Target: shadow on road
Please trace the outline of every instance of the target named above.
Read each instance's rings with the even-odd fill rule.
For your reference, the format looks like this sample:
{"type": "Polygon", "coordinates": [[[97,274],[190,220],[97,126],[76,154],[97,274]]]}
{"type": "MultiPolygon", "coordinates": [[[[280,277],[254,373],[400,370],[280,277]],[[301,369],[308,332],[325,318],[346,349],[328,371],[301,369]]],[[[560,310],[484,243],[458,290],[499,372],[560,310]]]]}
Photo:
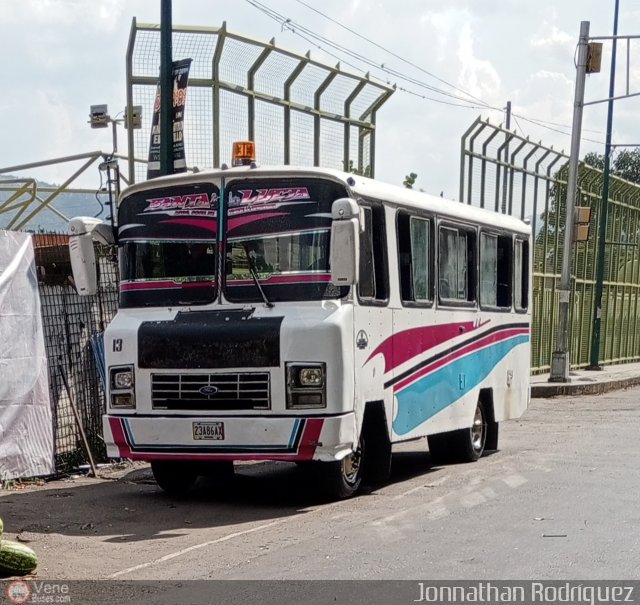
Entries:
{"type": "MultiPolygon", "coordinates": [[[[6,531],[10,534],[58,534],[76,536],[102,536],[104,541],[118,543],[179,537],[198,528],[222,527],[304,514],[309,507],[327,502],[314,468],[287,463],[266,462],[237,466],[234,476],[221,480],[200,478],[194,488],[184,498],[176,499],[165,494],[156,484],[148,467],[133,470],[118,479],[106,480],[84,478],[73,482],[57,481],[33,490],[0,492],[0,515],[5,521],[6,531]]],[[[435,470],[425,453],[394,453],[391,482],[398,482],[435,470]]]]}

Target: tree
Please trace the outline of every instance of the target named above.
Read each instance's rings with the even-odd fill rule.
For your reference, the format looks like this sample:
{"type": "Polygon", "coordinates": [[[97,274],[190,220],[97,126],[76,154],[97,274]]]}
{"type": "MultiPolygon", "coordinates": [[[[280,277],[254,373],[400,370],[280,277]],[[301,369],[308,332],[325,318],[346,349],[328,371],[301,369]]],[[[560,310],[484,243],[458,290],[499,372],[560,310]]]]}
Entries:
{"type": "MultiPolygon", "coordinates": [[[[546,265],[546,272],[559,272],[565,225],[566,191],[566,183],[568,176],[568,162],[565,162],[553,176],[553,180],[549,192],[549,201],[548,210],[540,214],[536,228],[534,266],[536,271],[544,271],[546,265]]],[[[603,185],[602,175],[596,180],[585,178],[594,169],[604,171],[604,155],[594,152],[585,155],[578,169],[578,187],[585,181],[589,182],[590,197],[577,202],[586,205],[591,205],[594,217],[596,217],[603,185]]],[[[625,150],[613,157],[610,166],[610,174],[612,178],[618,177],[640,185],[640,148],[631,151],[625,150]]],[[[610,206],[608,218],[609,230],[619,242],[635,241],[640,237],[640,233],[631,233],[622,214],[610,206]]],[[[578,248],[591,259],[588,263],[590,273],[595,270],[595,251],[597,227],[594,220],[590,241],[587,245],[588,249],[578,248]]],[[[632,249],[618,246],[612,249],[612,266],[616,265],[618,255],[632,249]]]]}
{"type": "Polygon", "coordinates": [[[412,189],[415,183],[418,176],[416,173],[411,172],[409,175],[405,176],[403,183],[403,185],[407,188],[412,189]]]}
{"type": "MultiPolygon", "coordinates": [[[[618,176],[632,182],[640,184],[640,149],[636,148],[630,151],[625,149],[614,157],[610,165],[610,174],[618,176]]],[[[589,165],[604,171],[604,155],[594,152],[592,152],[585,155],[584,162],[589,165]]]]}

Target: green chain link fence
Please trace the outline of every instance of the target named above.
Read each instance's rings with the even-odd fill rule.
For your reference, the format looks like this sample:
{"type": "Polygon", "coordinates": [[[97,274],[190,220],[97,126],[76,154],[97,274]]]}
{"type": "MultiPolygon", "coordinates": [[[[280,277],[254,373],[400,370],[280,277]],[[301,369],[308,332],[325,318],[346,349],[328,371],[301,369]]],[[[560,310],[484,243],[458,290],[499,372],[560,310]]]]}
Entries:
{"type": "MultiPolygon", "coordinates": [[[[550,371],[552,353],[555,347],[562,253],[566,220],[566,190],[569,156],[478,118],[462,137],[461,154],[460,201],[513,215],[531,222],[534,241],[533,266],[532,373],[542,373],[550,371]]],[[[640,186],[617,177],[611,177],[608,203],[599,360],[602,365],[640,361],[640,265],[638,244],[640,240],[640,186]]],[[[579,163],[577,205],[591,207],[588,241],[574,243],[573,254],[571,298],[571,363],[573,368],[589,367],[594,307],[599,224],[602,207],[603,172],[599,169],[579,163]]]]}

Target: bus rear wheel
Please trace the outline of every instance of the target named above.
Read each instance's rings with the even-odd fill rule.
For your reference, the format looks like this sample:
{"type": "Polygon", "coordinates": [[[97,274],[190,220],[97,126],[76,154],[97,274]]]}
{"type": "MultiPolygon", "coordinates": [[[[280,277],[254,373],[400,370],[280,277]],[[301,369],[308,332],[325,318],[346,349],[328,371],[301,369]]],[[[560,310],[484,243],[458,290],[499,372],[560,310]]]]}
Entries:
{"type": "Polygon", "coordinates": [[[333,499],[345,499],[353,496],[361,486],[363,474],[363,465],[365,449],[364,439],[361,437],[360,441],[356,450],[339,461],[321,463],[320,468],[322,475],[324,491],[327,495],[333,499]]]}
{"type": "Polygon", "coordinates": [[[198,468],[192,463],[184,461],[163,460],[151,461],[151,468],[156,481],[163,491],[173,496],[184,496],[191,489],[198,477],[198,468]]]}
{"type": "Polygon", "coordinates": [[[429,450],[432,460],[437,463],[456,462],[475,462],[483,455],[487,439],[488,427],[486,411],[482,401],[478,401],[471,427],[454,431],[432,435],[427,437],[429,450]]]}
{"type": "Polygon", "coordinates": [[[487,436],[487,429],[488,425],[485,411],[483,403],[479,401],[477,405],[472,426],[468,429],[463,429],[454,433],[458,433],[460,461],[465,462],[471,462],[476,461],[481,457],[484,452],[487,436]]]}

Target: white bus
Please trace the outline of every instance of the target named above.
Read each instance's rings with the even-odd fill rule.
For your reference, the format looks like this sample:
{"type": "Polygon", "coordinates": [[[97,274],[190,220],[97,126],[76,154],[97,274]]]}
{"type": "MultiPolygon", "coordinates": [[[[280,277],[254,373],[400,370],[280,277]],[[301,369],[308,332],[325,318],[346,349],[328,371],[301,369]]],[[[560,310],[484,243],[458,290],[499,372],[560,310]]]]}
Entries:
{"type": "Polygon", "coordinates": [[[76,218],[70,223],[72,264],[79,292],[94,292],[92,236],[117,243],[120,267],[119,310],[105,333],[107,401],[103,430],[109,456],[149,461],[159,486],[176,495],[189,489],[200,475],[226,471],[238,460],[314,461],[333,498],[353,496],[363,482],[377,483],[388,478],[393,444],[425,436],[434,461],[475,461],[487,450],[497,450],[499,422],[522,415],[529,401],[530,325],[530,227],[521,220],[347,173],[315,168],[262,168],[251,165],[160,178],[131,186],[120,196],[116,233],[92,219],[76,218]]]}

